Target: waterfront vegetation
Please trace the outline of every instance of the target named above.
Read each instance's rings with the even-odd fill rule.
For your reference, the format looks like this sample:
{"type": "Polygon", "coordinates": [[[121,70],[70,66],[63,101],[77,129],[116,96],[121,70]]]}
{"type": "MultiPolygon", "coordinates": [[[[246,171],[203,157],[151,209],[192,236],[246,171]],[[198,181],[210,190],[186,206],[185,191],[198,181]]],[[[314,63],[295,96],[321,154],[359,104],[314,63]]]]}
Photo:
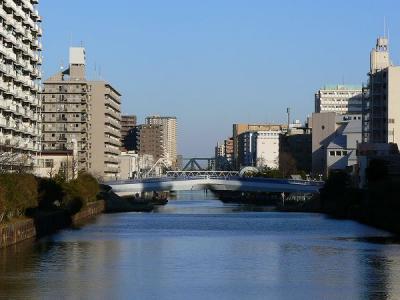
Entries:
{"type": "Polygon", "coordinates": [[[400,224],[398,221],[400,217],[400,203],[398,199],[400,192],[400,178],[389,173],[384,161],[378,160],[372,160],[369,165],[366,171],[367,186],[363,189],[359,189],[356,185],[356,183],[350,175],[343,171],[332,172],[329,177],[324,187],[321,191],[321,203],[323,211],[340,218],[352,218],[368,224],[398,233],[400,233],[400,224]]]}
{"type": "Polygon", "coordinates": [[[306,172],[296,170],[292,172],[288,172],[284,171],[285,170],[281,168],[277,169],[273,169],[268,167],[262,167],[264,168],[260,168],[257,172],[247,172],[245,173],[245,177],[252,177],[271,178],[275,178],[277,179],[282,178],[280,179],[286,178],[290,178],[290,175],[294,174],[298,174],[303,178],[301,179],[306,179],[306,172]]]}
{"type": "Polygon", "coordinates": [[[18,173],[5,173],[0,175],[0,223],[12,220],[13,218],[20,217],[27,214],[31,216],[38,213],[38,212],[64,210],[70,215],[74,215],[89,203],[97,200],[97,195],[99,192],[99,186],[97,180],[91,175],[87,173],[80,173],[76,179],[67,181],[61,176],[56,176],[53,178],[38,178],[30,174],[18,173]]]}

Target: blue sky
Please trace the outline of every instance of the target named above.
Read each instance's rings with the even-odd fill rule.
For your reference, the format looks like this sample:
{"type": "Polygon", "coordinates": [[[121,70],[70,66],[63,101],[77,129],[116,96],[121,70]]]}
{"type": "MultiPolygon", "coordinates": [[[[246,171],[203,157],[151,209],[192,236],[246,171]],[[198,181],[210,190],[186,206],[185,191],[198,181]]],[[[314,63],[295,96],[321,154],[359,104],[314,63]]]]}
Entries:
{"type": "Polygon", "coordinates": [[[67,63],[69,47],[82,45],[86,48],[88,63],[88,72],[93,79],[101,69],[101,77],[112,83],[123,95],[123,112],[136,114],[141,122],[148,114],[175,115],[178,119],[178,151],[186,156],[211,156],[215,143],[231,134],[232,123],[245,122],[283,122],[286,118],[286,107],[291,107],[293,118],[303,120],[312,113],[314,92],[323,85],[340,83],[359,84],[366,81],[369,67],[369,52],[375,44],[376,37],[383,33],[383,20],[385,16],[389,29],[392,61],[400,65],[400,1],[396,0],[322,0],[280,1],[257,0],[142,0],[41,0],[40,9],[43,18],[44,78],[48,77],[59,70],[60,66],[67,63]]]}

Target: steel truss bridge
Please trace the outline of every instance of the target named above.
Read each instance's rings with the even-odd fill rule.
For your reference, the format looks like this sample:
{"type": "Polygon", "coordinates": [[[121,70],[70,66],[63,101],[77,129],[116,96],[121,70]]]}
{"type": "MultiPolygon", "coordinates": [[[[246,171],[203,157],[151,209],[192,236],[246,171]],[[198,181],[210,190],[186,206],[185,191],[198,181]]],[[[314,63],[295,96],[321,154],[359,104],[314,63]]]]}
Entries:
{"type": "Polygon", "coordinates": [[[214,171],[194,170],[192,171],[167,171],[166,173],[166,177],[180,178],[191,177],[201,177],[218,178],[223,178],[238,177],[240,172],[236,171],[214,171]]]}
{"type": "Polygon", "coordinates": [[[133,195],[137,193],[159,191],[205,190],[224,191],[255,192],[276,192],[299,193],[319,193],[320,188],[322,188],[323,182],[317,181],[296,180],[288,179],[248,178],[238,176],[237,172],[223,171],[172,171],[167,173],[167,176],[154,178],[141,179],[109,182],[105,183],[111,187],[115,193],[121,196],[133,195]]]}

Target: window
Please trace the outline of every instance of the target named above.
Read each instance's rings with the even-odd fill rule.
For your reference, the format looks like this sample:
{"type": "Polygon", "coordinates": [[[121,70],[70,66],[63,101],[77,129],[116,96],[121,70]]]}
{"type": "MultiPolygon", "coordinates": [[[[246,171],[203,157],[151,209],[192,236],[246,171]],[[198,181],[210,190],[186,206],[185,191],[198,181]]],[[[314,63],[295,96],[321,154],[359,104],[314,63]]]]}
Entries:
{"type": "Polygon", "coordinates": [[[54,166],[54,162],[53,159],[45,159],[45,163],[44,163],[46,168],[52,168],[54,166]]]}
{"type": "Polygon", "coordinates": [[[343,156],[347,156],[348,155],[348,151],[343,151],[343,156]]]}
{"type": "Polygon", "coordinates": [[[335,151],[330,151],[329,154],[331,156],[335,156],[335,151]]]}
{"type": "Polygon", "coordinates": [[[336,151],[336,156],[341,156],[341,151],[336,151]]]}

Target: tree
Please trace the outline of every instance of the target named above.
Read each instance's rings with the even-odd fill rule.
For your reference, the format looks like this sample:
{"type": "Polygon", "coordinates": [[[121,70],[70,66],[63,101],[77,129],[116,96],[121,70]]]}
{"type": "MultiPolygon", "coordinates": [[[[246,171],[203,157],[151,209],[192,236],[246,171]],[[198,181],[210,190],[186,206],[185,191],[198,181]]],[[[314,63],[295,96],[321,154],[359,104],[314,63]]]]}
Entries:
{"type": "Polygon", "coordinates": [[[297,171],[297,163],[296,161],[291,154],[287,152],[284,152],[280,154],[279,161],[279,168],[282,173],[284,177],[288,177],[291,175],[296,173],[297,171]]]}

